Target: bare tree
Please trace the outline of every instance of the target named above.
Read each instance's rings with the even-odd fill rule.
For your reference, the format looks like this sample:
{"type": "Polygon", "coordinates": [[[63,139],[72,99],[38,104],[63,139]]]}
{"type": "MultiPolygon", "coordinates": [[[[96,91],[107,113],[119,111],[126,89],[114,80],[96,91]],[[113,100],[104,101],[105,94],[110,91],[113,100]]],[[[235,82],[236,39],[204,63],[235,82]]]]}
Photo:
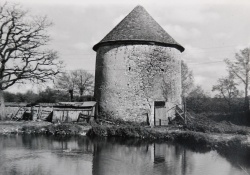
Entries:
{"type": "Polygon", "coordinates": [[[73,97],[74,91],[76,84],[75,86],[75,81],[71,73],[67,72],[65,72],[61,73],[61,74],[57,76],[55,84],[56,88],[56,89],[68,91],[68,92],[70,96],[70,101],[73,101],[73,97]]]}
{"type": "Polygon", "coordinates": [[[94,84],[94,76],[86,71],[82,69],[80,69],[72,71],[72,73],[75,78],[76,85],[77,89],[78,90],[81,97],[85,94],[93,94],[94,84]]]}
{"type": "Polygon", "coordinates": [[[60,89],[61,90],[65,90],[69,92],[70,96],[70,101],[73,101],[74,95],[74,93],[76,93],[80,95],[81,97],[85,94],[93,94],[93,84],[94,76],[86,71],[81,69],[77,69],[79,70],[74,70],[62,73],[62,74],[58,76],[56,83],[56,88],[60,89]]]}
{"type": "Polygon", "coordinates": [[[229,111],[231,111],[232,103],[233,99],[239,96],[240,92],[237,88],[237,83],[235,83],[234,78],[235,78],[233,74],[229,74],[229,76],[222,78],[219,79],[217,84],[213,86],[212,91],[217,91],[220,93],[217,96],[225,99],[228,105],[229,109],[229,111]]]}
{"type": "Polygon", "coordinates": [[[249,87],[250,69],[250,48],[246,48],[235,54],[235,61],[231,61],[228,59],[225,60],[226,63],[228,67],[229,72],[231,73],[239,80],[244,84],[245,94],[245,100],[244,104],[246,112],[247,111],[249,111],[249,104],[248,91],[249,87]]]}
{"type": "Polygon", "coordinates": [[[211,96],[206,92],[204,90],[200,85],[198,85],[194,87],[188,95],[188,98],[208,98],[211,96]]]}
{"type": "Polygon", "coordinates": [[[190,70],[189,69],[186,63],[182,60],[181,63],[181,74],[182,90],[182,97],[186,97],[191,91],[194,86],[193,72],[190,70]]]}
{"type": "Polygon", "coordinates": [[[7,89],[13,85],[19,83],[24,83],[28,80],[37,83],[45,82],[48,80],[52,80],[55,75],[60,72],[60,70],[62,63],[57,58],[57,53],[52,50],[44,49],[50,38],[47,32],[47,28],[51,26],[46,17],[31,17],[28,12],[21,9],[20,5],[13,5],[5,3],[6,4],[0,4],[0,63],[1,61],[0,70],[0,90],[1,112],[1,117],[5,116],[4,115],[4,102],[3,91],[7,89]]]}

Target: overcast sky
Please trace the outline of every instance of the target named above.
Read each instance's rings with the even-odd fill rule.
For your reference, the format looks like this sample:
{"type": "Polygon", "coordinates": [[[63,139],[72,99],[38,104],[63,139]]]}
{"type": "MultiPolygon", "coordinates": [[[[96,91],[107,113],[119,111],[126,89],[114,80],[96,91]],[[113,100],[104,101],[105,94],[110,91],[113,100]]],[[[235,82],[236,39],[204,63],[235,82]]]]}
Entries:
{"type": "MultiPolygon", "coordinates": [[[[157,22],[179,43],[185,48],[182,58],[193,72],[196,84],[202,86],[206,91],[211,92],[212,85],[216,83],[217,79],[227,75],[225,63],[222,61],[226,58],[233,59],[235,53],[241,49],[250,46],[250,0],[198,0],[130,0],[34,0],[8,0],[8,2],[19,2],[25,8],[29,9],[31,14],[36,15],[47,15],[50,20],[55,24],[49,29],[52,39],[50,47],[59,52],[59,55],[66,65],[66,69],[84,69],[94,74],[95,64],[95,53],[92,49],[93,45],[97,43],[137,5],[142,5],[157,22]]],[[[14,91],[17,87],[12,88],[14,91]]],[[[1,3],[5,0],[0,0],[1,3]]]]}

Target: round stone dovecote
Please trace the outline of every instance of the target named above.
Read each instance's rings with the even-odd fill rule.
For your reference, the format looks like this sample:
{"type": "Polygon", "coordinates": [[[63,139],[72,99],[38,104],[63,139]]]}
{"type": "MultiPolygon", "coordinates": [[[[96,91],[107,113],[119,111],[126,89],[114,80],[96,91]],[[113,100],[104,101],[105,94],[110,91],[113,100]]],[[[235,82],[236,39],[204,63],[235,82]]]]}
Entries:
{"type": "Polygon", "coordinates": [[[168,124],[168,118],[174,116],[174,106],[181,104],[181,61],[180,56],[184,48],[180,45],[169,35],[164,31],[161,27],[146,11],[143,7],[137,6],[133,11],[128,14],[115,28],[98,43],[92,48],[97,52],[96,61],[95,86],[95,97],[98,104],[99,113],[122,119],[128,121],[145,122],[151,125],[157,125],[158,120],[163,124],[168,124]]]}

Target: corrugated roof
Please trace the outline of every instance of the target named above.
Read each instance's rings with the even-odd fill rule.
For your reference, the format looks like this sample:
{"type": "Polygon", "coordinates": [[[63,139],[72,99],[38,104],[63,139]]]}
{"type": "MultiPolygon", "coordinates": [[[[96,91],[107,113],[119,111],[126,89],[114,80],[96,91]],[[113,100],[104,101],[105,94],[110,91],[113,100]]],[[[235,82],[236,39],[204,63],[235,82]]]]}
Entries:
{"type": "MultiPolygon", "coordinates": [[[[25,107],[29,104],[24,102],[17,103],[19,102],[5,102],[5,106],[8,107],[25,107]]],[[[0,104],[1,106],[1,102],[0,104]]]]}
{"type": "Polygon", "coordinates": [[[83,102],[58,102],[59,105],[64,106],[68,106],[83,107],[92,107],[96,105],[96,102],[94,101],[87,101],[83,102]]]}
{"type": "Polygon", "coordinates": [[[37,106],[51,107],[55,106],[57,103],[38,103],[37,106]]]}
{"type": "Polygon", "coordinates": [[[98,43],[94,45],[93,50],[97,51],[97,50],[100,46],[114,43],[115,45],[116,43],[127,44],[135,43],[142,44],[152,44],[161,45],[169,47],[173,47],[183,52],[184,48],[179,44],[160,26],[150,15],[142,6],[137,6],[112,30],[98,43]]]}

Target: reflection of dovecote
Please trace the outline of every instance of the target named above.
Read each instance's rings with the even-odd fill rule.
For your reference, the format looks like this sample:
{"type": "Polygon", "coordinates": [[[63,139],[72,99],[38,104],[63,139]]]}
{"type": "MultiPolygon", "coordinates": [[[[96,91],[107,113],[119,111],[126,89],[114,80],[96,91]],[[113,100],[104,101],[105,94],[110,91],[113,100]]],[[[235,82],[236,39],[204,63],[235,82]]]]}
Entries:
{"type": "MultiPolygon", "coordinates": [[[[169,103],[164,107],[179,105],[181,102],[181,66],[180,55],[185,49],[173,39],[148,13],[143,7],[138,6],[127,15],[124,19],[97,44],[92,48],[97,52],[96,63],[95,86],[95,97],[99,105],[100,112],[110,115],[113,117],[131,121],[144,122],[148,120],[153,124],[159,112],[155,113],[154,101],[161,101],[169,103]],[[168,91],[168,97],[163,93],[168,91]],[[164,87],[164,83],[168,85],[164,87]],[[168,88],[167,90],[162,88],[168,88]]],[[[162,120],[167,119],[165,114],[168,109],[161,109],[160,115],[163,115],[162,120]]],[[[174,115],[174,107],[172,113],[174,115]]]]}

